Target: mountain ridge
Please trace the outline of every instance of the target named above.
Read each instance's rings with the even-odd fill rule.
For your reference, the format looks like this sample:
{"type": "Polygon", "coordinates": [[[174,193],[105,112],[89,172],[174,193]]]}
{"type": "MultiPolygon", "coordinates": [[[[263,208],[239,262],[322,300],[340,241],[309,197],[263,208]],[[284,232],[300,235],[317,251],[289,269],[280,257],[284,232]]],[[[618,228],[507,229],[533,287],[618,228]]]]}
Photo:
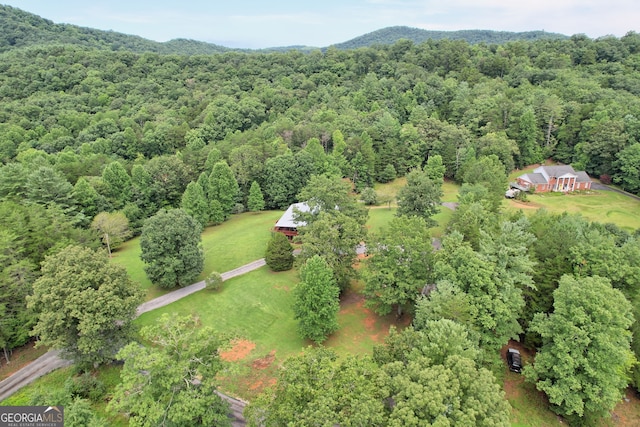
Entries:
{"type": "Polygon", "coordinates": [[[60,24],[18,8],[6,5],[0,5],[0,52],[33,46],[68,44],[97,49],[118,51],[149,52],[164,54],[210,54],[234,51],[239,52],[263,52],[297,50],[305,52],[316,50],[325,50],[330,47],[340,49],[355,49],[368,46],[392,44],[404,38],[415,43],[421,43],[430,39],[435,40],[445,39],[466,41],[471,44],[482,43],[498,44],[516,40],[532,40],[544,38],[564,39],[569,36],[541,31],[513,32],[486,30],[435,31],[403,26],[386,27],[343,42],[325,47],[299,46],[300,45],[254,49],[231,48],[207,42],[183,38],[172,39],[166,42],[156,42],[140,36],[67,24],[60,24]]]}

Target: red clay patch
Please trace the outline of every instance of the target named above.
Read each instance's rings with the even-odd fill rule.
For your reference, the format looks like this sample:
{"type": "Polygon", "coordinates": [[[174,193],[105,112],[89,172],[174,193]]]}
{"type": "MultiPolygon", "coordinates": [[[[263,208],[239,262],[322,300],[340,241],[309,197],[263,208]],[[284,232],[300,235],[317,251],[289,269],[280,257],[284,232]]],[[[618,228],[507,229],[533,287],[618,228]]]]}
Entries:
{"type": "Polygon", "coordinates": [[[250,341],[242,339],[239,339],[232,342],[233,345],[231,349],[221,352],[220,355],[221,359],[228,362],[236,361],[244,359],[251,351],[255,348],[256,344],[250,341]]]}
{"type": "Polygon", "coordinates": [[[276,350],[272,350],[269,354],[262,358],[257,359],[252,363],[252,367],[255,369],[264,369],[268,368],[275,359],[276,350]]]}

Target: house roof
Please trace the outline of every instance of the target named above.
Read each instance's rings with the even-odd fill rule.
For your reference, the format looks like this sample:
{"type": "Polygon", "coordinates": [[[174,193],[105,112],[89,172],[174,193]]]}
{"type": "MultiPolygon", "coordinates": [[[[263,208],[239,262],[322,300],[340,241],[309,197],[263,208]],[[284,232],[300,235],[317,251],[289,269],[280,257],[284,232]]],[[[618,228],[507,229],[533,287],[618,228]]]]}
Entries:
{"type": "Polygon", "coordinates": [[[306,222],[302,221],[295,221],[294,216],[299,212],[309,212],[310,210],[309,205],[305,202],[301,202],[290,205],[288,208],[278,221],[276,222],[275,227],[283,227],[294,228],[306,225],[306,222]]]}
{"type": "Polygon", "coordinates": [[[591,182],[591,180],[585,171],[578,171],[577,173],[576,171],[577,178],[577,182],[591,182]]]}
{"type": "Polygon", "coordinates": [[[522,175],[518,178],[520,178],[525,181],[529,182],[533,184],[545,184],[549,181],[540,173],[530,173],[522,175]]]}
{"type": "Polygon", "coordinates": [[[556,165],[554,166],[541,166],[537,168],[531,173],[521,175],[519,178],[533,184],[548,184],[551,178],[576,177],[576,182],[589,182],[591,181],[585,171],[576,171],[569,165],[556,165]]]}
{"type": "Polygon", "coordinates": [[[557,165],[553,166],[541,166],[535,169],[534,168],[534,173],[539,173],[545,176],[547,180],[552,177],[558,178],[566,175],[570,175],[575,176],[576,174],[575,170],[569,165],[557,165]]]}

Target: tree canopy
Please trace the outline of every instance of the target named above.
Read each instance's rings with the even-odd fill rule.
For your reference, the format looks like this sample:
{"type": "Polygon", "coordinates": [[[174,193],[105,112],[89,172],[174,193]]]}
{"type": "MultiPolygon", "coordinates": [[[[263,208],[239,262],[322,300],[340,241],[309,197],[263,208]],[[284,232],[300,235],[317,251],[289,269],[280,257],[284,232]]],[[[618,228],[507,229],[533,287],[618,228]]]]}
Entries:
{"type": "Polygon", "coordinates": [[[141,252],[141,258],[145,265],[145,272],[152,282],[166,288],[187,286],[193,283],[202,270],[204,263],[204,256],[201,244],[202,225],[180,208],[170,210],[162,210],[145,222],[140,240],[141,252]]]}
{"type": "Polygon", "coordinates": [[[117,351],[129,341],[137,306],[142,301],[142,292],[129,278],[125,269],[110,263],[106,253],[77,246],[69,246],[57,254],[47,257],[43,263],[41,277],[33,283],[33,295],[28,297],[29,307],[38,314],[38,320],[32,333],[39,337],[40,344],[62,349],[65,355],[81,365],[98,364],[113,360],[117,351]]]}

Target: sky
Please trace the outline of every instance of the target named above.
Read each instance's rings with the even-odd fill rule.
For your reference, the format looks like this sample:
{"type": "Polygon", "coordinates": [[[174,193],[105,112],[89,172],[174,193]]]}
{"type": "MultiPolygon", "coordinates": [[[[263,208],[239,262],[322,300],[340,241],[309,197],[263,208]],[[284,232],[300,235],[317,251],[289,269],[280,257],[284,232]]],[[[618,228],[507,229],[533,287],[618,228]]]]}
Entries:
{"type": "Polygon", "coordinates": [[[126,33],[161,42],[177,38],[193,39],[235,48],[260,48],[299,45],[325,47],[389,26],[406,26],[428,30],[455,30],[476,29],[518,32],[540,30],[568,35],[581,34],[594,38],[610,35],[621,37],[629,31],[640,32],[640,2],[633,0],[371,0],[181,0],[0,0],[2,4],[13,6],[55,22],[126,33]]]}

